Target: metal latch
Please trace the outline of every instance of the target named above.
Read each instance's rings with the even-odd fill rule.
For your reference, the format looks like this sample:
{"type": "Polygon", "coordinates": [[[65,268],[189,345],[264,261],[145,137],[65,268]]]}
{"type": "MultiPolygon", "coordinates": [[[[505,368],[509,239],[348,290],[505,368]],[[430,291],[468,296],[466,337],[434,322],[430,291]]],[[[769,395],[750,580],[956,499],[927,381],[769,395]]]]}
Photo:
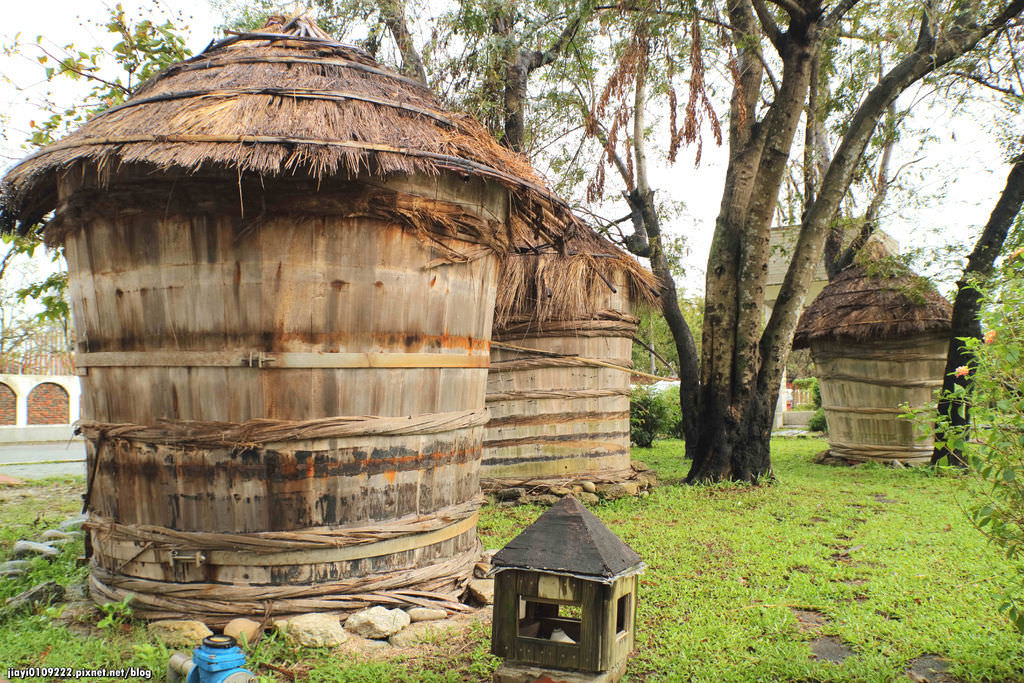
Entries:
{"type": "Polygon", "coordinates": [[[205,553],[201,551],[188,552],[184,552],[176,550],[171,550],[169,556],[172,570],[176,568],[178,564],[194,564],[197,568],[207,561],[207,557],[205,553]]]}
{"type": "Polygon", "coordinates": [[[273,362],[274,358],[262,351],[250,351],[249,354],[248,359],[243,359],[243,364],[251,368],[261,368],[273,362]]]}

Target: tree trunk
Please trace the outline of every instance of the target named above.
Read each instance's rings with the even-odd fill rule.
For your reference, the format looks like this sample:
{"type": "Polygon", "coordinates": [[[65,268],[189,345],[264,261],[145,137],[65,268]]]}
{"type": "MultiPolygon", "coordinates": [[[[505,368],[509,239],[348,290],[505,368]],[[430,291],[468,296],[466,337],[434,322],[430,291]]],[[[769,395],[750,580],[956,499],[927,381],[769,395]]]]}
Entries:
{"type": "Polygon", "coordinates": [[[525,110],[527,98],[527,88],[529,69],[525,54],[516,49],[510,52],[507,58],[505,75],[504,106],[505,117],[504,124],[504,136],[502,142],[505,146],[517,152],[523,152],[525,143],[525,110]]]}
{"type": "MultiPolygon", "coordinates": [[[[761,123],[755,126],[752,121],[731,124],[730,145],[735,152],[727,169],[726,186],[708,266],[704,335],[702,345],[703,390],[700,411],[701,434],[687,482],[717,481],[724,479],[755,482],[770,474],[769,438],[779,386],[762,391],[760,379],[765,371],[761,339],[771,222],[810,82],[810,68],[817,38],[816,25],[793,23],[786,35],[778,38],[783,64],[783,78],[776,97],[761,123]]],[[[754,26],[749,6],[738,5],[730,16],[734,27],[754,26]]],[[[760,60],[752,53],[758,64],[747,61],[747,69],[761,69],[760,60]]],[[[745,84],[739,90],[745,97],[749,92],[745,84]]],[[[739,105],[734,96],[734,116],[739,105]]]]}
{"type": "MultiPolygon", "coordinates": [[[[941,397],[937,408],[940,418],[948,417],[953,427],[963,427],[970,424],[969,403],[951,398],[954,387],[959,386],[969,393],[973,369],[972,358],[962,342],[962,338],[981,339],[981,329],[978,317],[981,309],[981,293],[978,288],[990,275],[1010,227],[1024,204],[1024,156],[1020,156],[1014,163],[1001,194],[957,284],[957,293],[953,305],[952,324],[941,397]],[[969,368],[966,376],[956,376],[956,369],[962,366],[969,368]]],[[[949,465],[962,468],[966,466],[962,452],[944,445],[935,445],[931,463],[937,465],[944,457],[949,465]]],[[[945,441],[946,433],[940,429],[935,436],[938,442],[945,441]]]]}
{"type": "Polygon", "coordinates": [[[420,55],[414,45],[411,34],[406,21],[404,0],[378,0],[378,7],[385,24],[391,33],[402,56],[404,73],[426,85],[427,81],[426,72],[420,55]]]}
{"type": "Polygon", "coordinates": [[[697,443],[698,426],[698,394],[699,374],[695,341],[678,303],[678,294],[670,268],[662,246],[660,224],[653,198],[653,193],[649,189],[643,194],[635,190],[626,195],[631,207],[640,212],[650,247],[649,252],[652,271],[658,279],[661,286],[660,298],[661,310],[673,337],[679,359],[680,397],[683,436],[688,448],[697,443]]]}

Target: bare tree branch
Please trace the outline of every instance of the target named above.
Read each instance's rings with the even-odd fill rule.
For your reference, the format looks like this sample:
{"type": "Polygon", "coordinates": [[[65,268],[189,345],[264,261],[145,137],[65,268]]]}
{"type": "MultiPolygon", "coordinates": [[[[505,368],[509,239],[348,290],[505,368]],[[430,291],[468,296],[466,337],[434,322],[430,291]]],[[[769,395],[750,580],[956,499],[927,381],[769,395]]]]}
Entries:
{"type": "Polygon", "coordinates": [[[859,0],[841,0],[828,14],[822,22],[822,27],[826,29],[834,26],[844,17],[846,13],[856,5],[859,0]]]}
{"type": "Polygon", "coordinates": [[[571,19],[567,23],[558,37],[543,51],[533,51],[528,53],[528,70],[532,71],[540,67],[552,63],[564,49],[567,44],[574,38],[586,14],[585,2],[580,5],[571,19]]]}
{"type": "Polygon", "coordinates": [[[792,21],[797,22],[805,22],[807,17],[807,12],[799,3],[794,0],[770,0],[772,3],[777,5],[786,11],[789,15],[792,21]]]}
{"type": "Polygon", "coordinates": [[[1013,97],[1019,97],[1022,95],[1011,87],[1001,86],[995,83],[990,82],[984,78],[975,74],[959,70],[951,70],[949,74],[969,80],[994,91],[1013,97]]]}
{"type": "Polygon", "coordinates": [[[119,83],[109,81],[98,76],[88,70],[79,69],[73,66],[69,59],[62,59],[54,55],[41,45],[37,45],[42,52],[59,64],[61,68],[76,74],[84,78],[95,81],[116,89],[126,95],[130,95],[130,89],[119,83]]]}
{"type": "Polygon", "coordinates": [[[763,31],[781,55],[785,39],[779,27],[766,4],[765,0],[752,0],[753,6],[760,23],[763,31]]]}

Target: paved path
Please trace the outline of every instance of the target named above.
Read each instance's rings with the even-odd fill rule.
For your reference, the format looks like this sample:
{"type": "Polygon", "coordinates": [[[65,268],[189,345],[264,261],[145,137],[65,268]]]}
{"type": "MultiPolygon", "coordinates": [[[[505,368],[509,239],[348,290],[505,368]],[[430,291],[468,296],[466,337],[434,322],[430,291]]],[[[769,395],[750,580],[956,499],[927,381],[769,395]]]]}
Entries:
{"type": "Polygon", "coordinates": [[[85,446],[81,440],[66,442],[24,445],[0,445],[0,473],[22,479],[34,479],[62,475],[85,475],[85,446]],[[8,463],[33,463],[28,465],[12,465],[8,463]],[[55,463],[46,461],[68,461],[77,461],[55,463]]]}

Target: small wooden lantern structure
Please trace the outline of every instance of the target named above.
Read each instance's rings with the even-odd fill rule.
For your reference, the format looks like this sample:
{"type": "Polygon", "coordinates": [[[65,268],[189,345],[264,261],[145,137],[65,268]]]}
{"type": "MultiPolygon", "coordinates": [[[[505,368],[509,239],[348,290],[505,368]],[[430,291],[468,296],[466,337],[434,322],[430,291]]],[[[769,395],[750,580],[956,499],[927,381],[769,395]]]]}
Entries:
{"type": "Polygon", "coordinates": [[[540,680],[567,683],[620,680],[633,647],[638,577],[645,567],[639,556],[572,496],[564,497],[494,556],[492,574],[496,575],[492,633],[492,653],[508,660],[497,671],[493,680],[499,683],[540,680]]]}

